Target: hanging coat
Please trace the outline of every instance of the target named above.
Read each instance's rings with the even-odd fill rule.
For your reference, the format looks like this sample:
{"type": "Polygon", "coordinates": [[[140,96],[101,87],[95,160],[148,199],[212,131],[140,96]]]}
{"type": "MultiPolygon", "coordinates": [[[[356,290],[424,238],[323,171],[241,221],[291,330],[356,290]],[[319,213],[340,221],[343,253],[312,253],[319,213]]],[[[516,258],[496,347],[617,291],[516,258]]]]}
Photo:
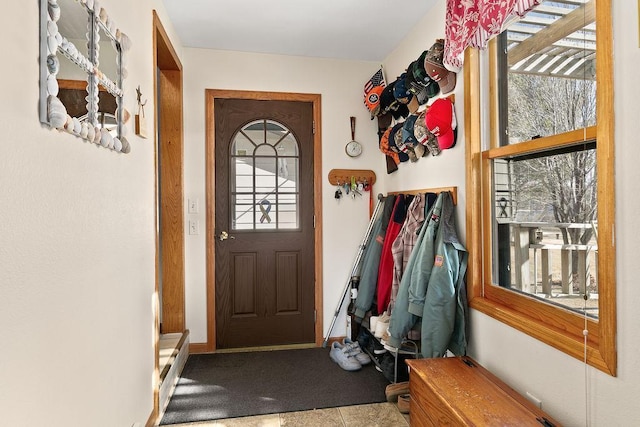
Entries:
{"type": "MultiPolygon", "coordinates": [[[[425,218],[425,205],[426,195],[418,194],[413,199],[409,205],[404,223],[398,235],[392,244],[392,254],[394,265],[392,284],[389,307],[389,311],[392,312],[394,307],[400,285],[401,279],[405,271],[411,253],[414,247],[425,218]]],[[[428,193],[433,197],[432,204],[436,196],[434,193],[428,193]]]]}
{"type": "MultiPolygon", "coordinates": [[[[466,289],[464,278],[466,272],[468,255],[466,250],[460,242],[456,231],[455,216],[455,209],[451,194],[447,192],[442,194],[442,203],[439,211],[440,217],[433,249],[433,256],[430,271],[423,275],[417,274],[415,284],[421,286],[427,280],[425,296],[420,315],[422,319],[421,342],[421,353],[423,357],[443,357],[448,349],[458,356],[465,355],[467,342],[466,323],[467,310],[466,289]]],[[[410,301],[409,312],[416,313],[417,301],[410,301]]],[[[433,216],[437,215],[438,211],[434,209],[433,216]]]]}
{"type": "Polygon", "coordinates": [[[360,280],[358,290],[358,294],[354,303],[354,314],[356,318],[363,319],[372,306],[376,293],[377,276],[381,252],[387,227],[395,199],[395,196],[389,196],[383,199],[379,215],[372,226],[371,236],[362,256],[362,260],[360,270],[360,280]]]}
{"type": "Polygon", "coordinates": [[[425,202],[425,210],[429,210],[429,214],[425,215],[426,219],[421,228],[413,250],[410,255],[405,271],[400,282],[397,296],[389,324],[389,338],[387,342],[390,346],[399,348],[403,340],[415,324],[419,317],[409,311],[411,278],[413,270],[420,267],[423,262],[420,249],[423,245],[432,246],[435,239],[435,228],[439,223],[436,221],[432,221],[431,211],[437,206],[441,198],[439,195],[434,204],[430,205],[425,202]]]}
{"type": "Polygon", "coordinates": [[[384,240],[378,272],[377,285],[377,308],[379,313],[387,310],[391,296],[391,292],[394,270],[394,261],[392,253],[392,246],[402,227],[406,217],[407,211],[407,205],[413,200],[413,196],[400,194],[396,198],[395,204],[387,229],[384,240]]]}

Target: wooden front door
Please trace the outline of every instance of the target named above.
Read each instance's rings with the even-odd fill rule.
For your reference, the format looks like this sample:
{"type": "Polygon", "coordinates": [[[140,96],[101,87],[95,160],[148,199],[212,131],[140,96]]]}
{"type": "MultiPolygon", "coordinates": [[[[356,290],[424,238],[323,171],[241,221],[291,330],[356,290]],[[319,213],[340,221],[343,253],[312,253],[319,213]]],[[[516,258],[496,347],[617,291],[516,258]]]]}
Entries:
{"type": "Polygon", "coordinates": [[[215,119],[215,279],[216,347],[221,349],[314,342],[314,283],[313,132],[313,104],[309,102],[215,98],[214,103],[215,119]]]}

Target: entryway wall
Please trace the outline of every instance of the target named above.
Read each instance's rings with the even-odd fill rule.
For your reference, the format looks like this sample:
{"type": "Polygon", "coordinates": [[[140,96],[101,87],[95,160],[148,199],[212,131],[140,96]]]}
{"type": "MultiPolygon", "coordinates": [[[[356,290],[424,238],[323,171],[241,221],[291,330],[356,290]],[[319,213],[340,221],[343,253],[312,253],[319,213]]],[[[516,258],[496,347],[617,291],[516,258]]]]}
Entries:
{"type": "MultiPolygon", "coordinates": [[[[212,89],[321,94],[322,171],[319,177],[322,182],[323,262],[323,313],[318,313],[326,330],[329,324],[368,220],[369,198],[334,200],[333,195],[335,188],[328,183],[328,171],[335,168],[357,169],[362,168],[370,169],[372,164],[379,166],[378,174],[384,173],[384,160],[377,148],[377,124],[371,120],[362,102],[362,89],[364,82],[376,69],[379,63],[319,59],[196,49],[185,49],[183,63],[185,72],[184,79],[185,107],[185,147],[184,152],[185,170],[185,199],[197,199],[200,207],[199,214],[186,214],[185,222],[196,220],[200,225],[200,235],[185,235],[186,324],[193,344],[207,341],[206,294],[206,250],[204,225],[207,220],[204,209],[205,194],[205,89],[212,89]],[[357,116],[356,138],[360,139],[365,147],[364,153],[357,159],[348,158],[343,147],[351,139],[349,116],[357,116]]],[[[335,334],[344,334],[345,318],[337,322],[335,334]]]]}
{"type": "MultiPolygon", "coordinates": [[[[634,421],[633,404],[640,395],[638,366],[640,355],[635,348],[638,338],[637,324],[640,315],[636,307],[640,291],[634,284],[640,268],[635,259],[637,238],[626,230],[633,230],[640,204],[636,183],[640,181],[640,170],[636,164],[635,123],[639,113],[640,88],[634,71],[640,63],[637,11],[624,2],[613,2],[616,136],[616,172],[617,212],[618,330],[619,375],[616,379],[588,369],[587,373],[580,362],[474,310],[470,310],[471,338],[470,353],[481,363],[523,394],[528,390],[543,399],[543,408],[568,425],[585,425],[584,383],[588,381],[589,402],[592,425],[627,425],[634,421]]],[[[362,85],[377,69],[379,62],[337,61],[184,48],[185,85],[185,198],[194,197],[204,201],[204,91],[209,88],[220,89],[318,93],[322,95],[323,145],[323,179],[332,168],[374,169],[379,179],[374,192],[402,189],[455,185],[459,190],[459,215],[466,205],[465,191],[464,146],[450,150],[437,159],[428,159],[415,165],[401,165],[398,173],[386,176],[383,159],[377,149],[376,129],[362,104],[362,85]],[[344,144],[350,139],[348,119],[353,114],[357,119],[356,138],[362,141],[366,150],[360,158],[350,160],[344,153],[344,144]]],[[[324,228],[323,241],[324,327],[327,328],[366,225],[369,205],[348,199],[337,202],[333,199],[334,189],[325,181],[322,191],[324,228]]],[[[205,243],[202,235],[185,237],[186,267],[186,308],[187,326],[193,332],[193,342],[204,341],[206,337],[205,243]]],[[[438,37],[443,37],[446,0],[438,0],[432,9],[383,62],[387,79],[393,79],[438,37]]],[[[461,73],[455,93],[459,126],[464,123],[464,84],[461,73]]],[[[345,334],[343,316],[338,319],[334,335],[345,334]]],[[[204,214],[193,216],[203,222],[204,214]]],[[[458,140],[464,142],[462,128],[458,140]]]]}

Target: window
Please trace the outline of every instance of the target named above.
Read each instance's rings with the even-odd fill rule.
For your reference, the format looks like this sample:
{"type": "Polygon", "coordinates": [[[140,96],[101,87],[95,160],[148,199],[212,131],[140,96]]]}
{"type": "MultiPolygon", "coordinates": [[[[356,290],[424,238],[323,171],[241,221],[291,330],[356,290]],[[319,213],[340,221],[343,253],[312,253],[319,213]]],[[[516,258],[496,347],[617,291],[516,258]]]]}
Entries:
{"type": "Polygon", "coordinates": [[[234,137],[230,152],[230,176],[232,204],[231,215],[232,230],[290,230],[299,228],[299,211],[298,207],[299,193],[298,177],[299,151],[298,142],[292,133],[283,125],[272,120],[262,119],[248,124],[238,131],[234,137]]]}
{"type": "Polygon", "coordinates": [[[521,20],[513,23],[492,43],[484,62],[478,51],[468,49],[466,53],[465,79],[467,162],[467,232],[471,257],[468,280],[471,285],[470,306],[583,361],[603,371],[616,376],[615,252],[614,241],[613,122],[610,0],[594,0],[579,1],[544,1],[521,20]],[[485,121],[481,121],[480,92],[488,95],[491,107],[485,121]],[[585,349],[584,324],[588,329],[585,349]],[[480,81],[487,81],[485,91],[480,81]]]}

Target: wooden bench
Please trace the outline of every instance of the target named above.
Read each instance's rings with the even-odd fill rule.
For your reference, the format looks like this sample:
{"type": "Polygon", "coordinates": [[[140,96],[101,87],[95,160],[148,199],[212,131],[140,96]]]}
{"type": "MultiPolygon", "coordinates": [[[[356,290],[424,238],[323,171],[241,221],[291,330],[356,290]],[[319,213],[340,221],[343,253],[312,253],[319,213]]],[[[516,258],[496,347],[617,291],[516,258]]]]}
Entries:
{"type": "Polygon", "coordinates": [[[562,425],[488,371],[471,358],[463,357],[420,359],[407,360],[410,370],[410,426],[515,426],[556,427],[562,425]]]}

